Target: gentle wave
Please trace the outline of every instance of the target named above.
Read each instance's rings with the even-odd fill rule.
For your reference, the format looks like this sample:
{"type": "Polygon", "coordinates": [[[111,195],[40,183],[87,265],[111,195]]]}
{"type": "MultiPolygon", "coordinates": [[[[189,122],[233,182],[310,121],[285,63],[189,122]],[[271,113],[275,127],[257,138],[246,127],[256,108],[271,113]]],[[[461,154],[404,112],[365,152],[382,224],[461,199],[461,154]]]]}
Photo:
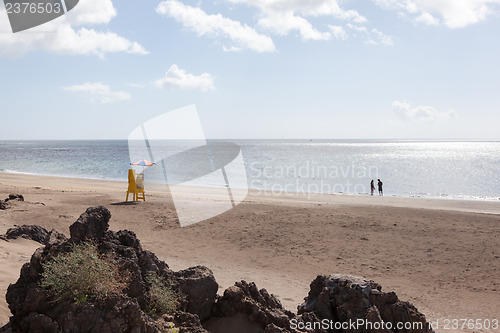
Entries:
{"type": "Polygon", "coordinates": [[[0,169],[0,173],[13,174],[25,175],[36,176],[44,176],[48,177],[65,178],[79,179],[94,180],[115,181],[127,181],[127,179],[123,178],[117,178],[97,177],[93,177],[77,175],[66,175],[56,174],[42,173],[22,172],[24,171],[8,170],[0,169]]]}

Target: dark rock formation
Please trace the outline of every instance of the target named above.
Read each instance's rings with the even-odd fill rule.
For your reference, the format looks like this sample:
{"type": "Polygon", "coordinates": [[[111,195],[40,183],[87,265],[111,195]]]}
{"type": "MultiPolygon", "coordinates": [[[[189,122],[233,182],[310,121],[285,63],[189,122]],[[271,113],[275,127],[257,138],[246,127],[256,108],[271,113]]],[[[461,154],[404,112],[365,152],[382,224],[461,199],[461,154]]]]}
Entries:
{"type": "Polygon", "coordinates": [[[196,266],[174,273],[174,275],[179,285],[179,290],[185,295],[188,302],[186,310],[187,312],[198,315],[200,320],[204,320],[210,317],[215,300],[215,295],[217,294],[218,286],[210,269],[202,266],[196,266]]]}
{"type": "Polygon", "coordinates": [[[24,199],[23,195],[19,194],[9,194],[9,197],[4,200],[6,202],[13,200],[22,201],[24,201],[24,199]]]}
{"type": "Polygon", "coordinates": [[[20,226],[16,226],[8,229],[6,233],[2,238],[7,240],[12,239],[16,239],[20,237],[38,242],[44,244],[46,240],[49,233],[46,229],[40,226],[36,225],[24,225],[20,226]]]}
{"type": "Polygon", "coordinates": [[[218,299],[215,309],[215,314],[224,317],[228,317],[240,313],[247,315],[251,321],[261,324],[263,328],[272,323],[280,327],[287,327],[289,321],[294,315],[283,308],[280,301],[274,296],[269,294],[266,289],[258,289],[254,282],[248,283],[244,280],[225,290],[223,296],[218,299]]]}
{"type": "Polygon", "coordinates": [[[5,210],[9,208],[10,207],[9,202],[10,201],[14,200],[19,201],[24,201],[24,199],[23,195],[19,194],[9,194],[9,197],[4,200],[0,200],[0,210],[5,210]]]}
{"type": "Polygon", "coordinates": [[[5,325],[6,326],[0,327],[0,333],[12,333],[11,324],[9,323],[5,325]]]}
{"type": "MultiPolygon", "coordinates": [[[[171,270],[151,252],[142,250],[140,243],[134,233],[126,230],[115,232],[107,230],[111,214],[105,207],[94,207],[86,210],[70,228],[71,238],[67,239],[61,234],[53,230],[44,237],[45,247],[37,249],[28,263],[22,266],[20,279],[8,288],[6,298],[13,316],[9,319],[13,332],[116,332],[163,332],[168,326],[161,319],[154,319],[147,315],[147,292],[149,287],[144,278],[150,272],[155,272],[173,281],[172,287],[183,297],[180,307],[192,310],[191,317],[183,316],[176,319],[176,324],[183,329],[183,317],[189,325],[196,324],[199,332],[203,332],[198,314],[207,316],[207,307],[211,308],[216,296],[218,286],[211,271],[204,267],[197,267],[176,273],[171,270]],[[78,302],[68,299],[56,300],[39,286],[44,263],[59,254],[69,251],[73,245],[84,240],[94,241],[101,254],[115,258],[122,273],[130,277],[123,294],[110,296],[104,299],[94,299],[90,301],[78,302]]],[[[184,329],[185,332],[197,332],[193,327],[184,329]]]]}
{"type": "Polygon", "coordinates": [[[255,284],[242,281],[225,290],[223,296],[217,296],[218,286],[211,270],[202,266],[193,267],[177,272],[170,270],[167,264],[156,257],[154,253],[142,249],[140,242],[133,232],[125,230],[116,232],[108,230],[111,213],[101,206],[87,209],[70,228],[70,239],[54,230],[50,231],[34,226],[18,227],[7,233],[13,237],[20,235],[30,235],[46,245],[35,251],[30,261],[23,266],[18,281],[9,286],[6,297],[12,316],[8,325],[0,328],[0,332],[32,333],[39,332],[54,333],[58,332],[87,333],[93,332],[114,333],[130,332],[137,333],[169,332],[190,333],[291,333],[364,332],[425,333],[432,332],[425,327],[419,330],[400,329],[379,330],[326,327],[320,323],[344,323],[361,319],[378,323],[383,321],[393,324],[415,322],[426,324],[426,319],[410,303],[399,301],[395,293],[383,293],[379,284],[358,278],[342,276],[318,276],[311,284],[311,289],[305,303],[300,306],[298,315],[284,309],[279,300],[264,289],[259,290],[255,284]],[[66,253],[82,241],[91,241],[98,249],[100,254],[116,263],[121,275],[127,276],[123,291],[103,298],[91,298],[78,301],[66,298],[56,299],[40,286],[44,263],[62,253],[66,253]],[[155,313],[148,308],[151,285],[147,278],[153,272],[166,279],[180,299],[175,313],[152,317],[155,313]],[[175,324],[175,331],[169,330],[175,324]]]}
{"type": "Polygon", "coordinates": [[[174,319],[175,327],[180,327],[179,331],[182,333],[209,333],[209,331],[205,330],[202,326],[201,322],[198,316],[194,314],[187,312],[179,311],[175,313],[174,319]]]}
{"type": "Polygon", "coordinates": [[[419,312],[413,305],[408,302],[400,301],[394,292],[382,292],[382,287],[373,281],[368,281],[359,277],[340,275],[332,275],[330,276],[319,276],[310,284],[310,292],[304,303],[298,307],[298,314],[314,313],[322,320],[324,319],[332,323],[339,323],[327,332],[362,332],[371,333],[379,332],[424,333],[433,332],[428,326],[425,316],[419,312]],[[341,323],[356,323],[358,319],[373,326],[363,325],[354,329],[347,325],[340,330],[335,330],[335,327],[341,327],[341,323]],[[376,328],[383,320],[386,329],[376,328]],[[409,327],[397,328],[400,324],[413,326],[409,327]]]}
{"type": "MultiPolygon", "coordinates": [[[[214,308],[212,319],[204,325],[212,332],[220,333],[232,331],[246,332],[245,327],[240,326],[252,327],[252,332],[272,333],[299,332],[304,332],[291,327],[290,322],[293,318],[296,323],[313,322],[319,322],[319,319],[313,314],[308,314],[304,316],[298,316],[282,307],[281,302],[275,296],[268,293],[266,289],[258,289],[254,282],[248,283],[244,280],[225,290],[223,296],[218,298],[214,308]]],[[[314,329],[306,332],[321,333],[326,331],[319,329],[314,329]]]]}
{"type": "Polygon", "coordinates": [[[60,245],[60,244],[65,242],[68,240],[66,236],[63,234],[58,232],[54,229],[52,229],[47,235],[45,239],[44,245],[50,246],[55,245],[60,245]]]}
{"type": "Polygon", "coordinates": [[[107,230],[108,230],[111,213],[105,208],[101,206],[97,207],[90,207],[79,217],[77,221],[70,226],[71,242],[78,243],[83,240],[88,239],[102,239],[105,235],[107,230]]]}

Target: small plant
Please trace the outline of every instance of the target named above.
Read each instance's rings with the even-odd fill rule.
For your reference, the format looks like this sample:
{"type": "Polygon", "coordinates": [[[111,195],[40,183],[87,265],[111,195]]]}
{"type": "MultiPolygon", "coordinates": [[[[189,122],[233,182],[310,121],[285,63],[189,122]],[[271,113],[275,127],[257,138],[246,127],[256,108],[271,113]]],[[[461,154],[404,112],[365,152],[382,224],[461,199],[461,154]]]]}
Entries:
{"type": "Polygon", "coordinates": [[[86,302],[89,298],[101,299],[113,294],[120,293],[126,285],[127,279],[120,275],[118,263],[107,257],[100,254],[96,245],[90,242],[84,242],[73,246],[70,252],[60,254],[43,264],[43,270],[41,282],[41,287],[45,289],[58,300],[71,298],[78,303],[86,302]]]}
{"type": "Polygon", "coordinates": [[[162,314],[171,313],[175,311],[177,307],[178,303],[178,298],[171,286],[169,282],[168,282],[157,274],[153,272],[148,272],[145,278],[145,280],[150,286],[148,297],[149,297],[148,309],[148,314],[152,316],[157,316],[162,314]]]}
{"type": "Polygon", "coordinates": [[[171,323],[169,326],[169,331],[167,332],[172,333],[179,333],[179,329],[174,327],[171,323]]]}

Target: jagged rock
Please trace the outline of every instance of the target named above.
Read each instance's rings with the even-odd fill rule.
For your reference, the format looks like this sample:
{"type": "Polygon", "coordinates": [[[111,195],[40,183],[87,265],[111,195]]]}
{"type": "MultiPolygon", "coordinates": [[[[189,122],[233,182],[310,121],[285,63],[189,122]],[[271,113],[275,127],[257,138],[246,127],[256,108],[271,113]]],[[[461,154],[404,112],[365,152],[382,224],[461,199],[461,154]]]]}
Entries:
{"type": "MultiPolygon", "coordinates": [[[[245,328],[252,324],[256,327],[251,330],[254,332],[278,332],[283,333],[300,331],[290,327],[290,321],[294,319],[299,322],[306,320],[319,321],[313,314],[306,318],[299,317],[283,308],[280,301],[273,295],[269,294],[266,289],[258,289],[254,282],[250,283],[241,280],[225,290],[223,296],[218,298],[214,307],[213,316],[206,325],[214,331],[222,333],[230,327],[242,332],[246,332],[245,328]],[[226,322],[221,323],[220,318],[229,318],[226,322]],[[231,319],[240,316],[238,321],[231,319]]],[[[326,331],[320,329],[307,332],[321,333],[326,331]]]]}
{"type": "Polygon", "coordinates": [[[360,277],[341,275],[321,276],[316,278],[310,285],[310,292],[304,303],[298,307],[298,314],[315,313],[320,320],[324,319],[336,323],[347,323],[351,323],[360,320],[372,323],[386,323],[386,329],[375,329],[376,325],[370,326],[364,325],[355,329],[349,326],[340,330],[331,329],[327,332],[364,332],[368,333],[383,332],[393,332],[387,324],[389,322],[392,328],[396,328],[398,323],[420,323],[421,328],[409,329],[403,328],[396,331],[403,333],[427,333],[434,332],[429,327],[425,317],[411,303],[400,301],[394,292],[382,292],[382,287],[373,281],[366,280],[360,277]]]}
{"type": "Polygon", "coordinates": [[[174,273],[179,286],[180,291],[187,296],[188,305],[187,308],[187,312],[197,314],[202,321],[210,317],[217,293],[218,285],[211,270],[202,266],[196,266],[174,273]]]}
{"type": "Polygon", "coordinates": [[[66,236],[63,234],[58,232],[54,229],[52,229],[48,234],[46,237],[44,244],[45,245],[50,246],[54,245],[58,245],[68,240],[66,236]]]}
{"type": "Polygon", "coordinates": [[[9,202],[10,201],[15,200],[20,201],[24,201],[24,199],[23,195],[19,194],[9,194],[9,197],[4,200],[0,200],[0,210],[5,210],[9,208],[10,207],[9,202]]]}
{"type": "Polygon", "coordinates": [[[2,327],[0,327],[0,333],[12,333],[11,324],[9,323],[7,324],[2,327]]]}
{"type": "Polygon", "coordinates": [[[5,210],[9,208],[9,206],[8,202],[1,200],[0,201],[0,210],[5,210]]]}
{"type": "Polygon", "coordinates": [[[180,327],[179,332],[182,333],[210,333],[203,328],[200,319],[198,315],[187,312],[179,311],[174,315],[174,322],[176,327],[180,327]]]}
{"type": "Polygon", "coordinates": [[[77,221],[70,226],[70,234],[72,242],[77,243],[85,239],[99,239],[103,238],[109,226],[109,222],[111,215],[108,209],[102,206],[96,207],[90,207],[79,217],[77,221]]]}
{"type": "Polygon", "coordinates": [[[24,199],[23,195],[19,194],[9,194],[9,197],[5,199],[5,202],[12,201],[10,200],[24,201],[24,199]]]}
{"type": "Polygon", "coordinates": [[[54,306],[48,307],[44,314],[40,313],[32,312],[15,325],[17,332],[89,332],[101,332],[105,333],[120,332],[144,332],[151,333],[160,331],[158,325],[150,318],[145,315],[135,300],[124,297],[108,298],[105,301],[92,304],[87,302],[79,304],[64,302],[59,302],[54,306]]]}
{"type": "Polygon", "coordinates": [[[275,323],[281,327],[286,327],[288,321],[293,315],[289,312],[284,310],[280,302],[275,296],[271,295],[264,289],[258,290],[254,282],[248,283],[245,281],[241,281],[230,287],[224,291],[224,295],[217,300],[216,309],[222,316],[231,316],[237,313],[243,313],[248,315],[251,321],[256,321],[262,324],[264,327],[271,323],[275,323]]]}
{"type": "Polygon", "coordinates": [[[24,225],[20,226],[16,226],[8,229],[5,235],[5,239],[16,239],[20,237],[38,242],[44,244],[46,240],[49,233],[46,229],[40,226],[36,225],[24,225]]]}
{"type": "Polygon", "coordinates": [[[205,314],[208,307],[213,304],[216,294],[211,292],[218,287],[210,270],[204,267],[195,267],[176,273],[170,270],[167,264],[157,258],[152,252],[143,250],[135,234],[127,230],[115,232],[108,230],[110,211],[103,207],[94,207],[86,210],[70,228],[71,235],[70,239],[54,230],[46,234],[44,240],[45,246],[36,250],[30,261],[22,267],[20,277],[16,283],[9,286],[6,298],[13,316],[9,319],[13,332],[71,332],[75,333],[100,332],[108,333],[129,332],[145,333],[162,332],[169,327],[160,319],[154,319],[147,315],[147,305],[149,285],[144,278],[152,271],[173,281],[172,287],[184,300],[181,306],[196,312],[184,316],[178,315],[176,320],[180,332],[206,333],[201,324],[198,314],[205,314]],[[121,294],[109,296],[103,299],[76,302],[70,299],[56,299],[39,286],[44,263],[57,255],[70,251],[73,245],[82,241],[90,241],[95,244],[103,256],[112,257],[117,263],[121,274],[128,276],[126,287],[121,294]],[[180,290],[181,285],[185,293],[180,290]]]}

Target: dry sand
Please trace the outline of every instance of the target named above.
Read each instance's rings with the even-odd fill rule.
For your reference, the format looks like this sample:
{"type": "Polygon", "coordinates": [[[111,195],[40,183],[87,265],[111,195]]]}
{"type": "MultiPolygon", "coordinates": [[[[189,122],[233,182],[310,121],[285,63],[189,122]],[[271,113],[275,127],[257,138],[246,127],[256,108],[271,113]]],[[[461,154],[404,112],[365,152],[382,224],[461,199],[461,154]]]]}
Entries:
{"type": "MultiPolygon", "coordinates": [[[[401,299],[410,301],[431,320],[450,318],[500,319],[500,202],[443,200],[431,199],[337,195],[304,195],[280,196],[251,192],[245,201],[232,210],[200,223],[183,228],[179,226],[172,201],[168,193],[146,191],[146,202],[124,204],[126,183],[117,182],[6,174],[0,174],[0,199],[11,193],[24,194],[26,202],[13,202],[11,209],[0,211],[0,234],[15,224],[37,224],[69,235],[69,227],[88,206],[105,205],[112,213],[110,228],[114,230],[125,229],[134,231],[141,240],[143,247],[154,252],[176,270],[195,265],[205,265],[213,270],[221,291],[239,280],[255,281],[258,287],[277,295],[288,309],[294,310],[307,294],[310,282],[318,274],[344,273],[363,276],[381,283],[386,291],[394,290],[401,299]]],[[[4,294],[8,284],[16,281],[21,267],[38,245],[32,241],[20,240],[5,242],[0,240],[0,293],[4,294]]],[[[7,322],[9,313],[3,298],[0,305],[0,325],[7,322]]],[[[207,190],[196,189],[184,195],[190,200],[202,200],[198,192],[207,190]]]]}

